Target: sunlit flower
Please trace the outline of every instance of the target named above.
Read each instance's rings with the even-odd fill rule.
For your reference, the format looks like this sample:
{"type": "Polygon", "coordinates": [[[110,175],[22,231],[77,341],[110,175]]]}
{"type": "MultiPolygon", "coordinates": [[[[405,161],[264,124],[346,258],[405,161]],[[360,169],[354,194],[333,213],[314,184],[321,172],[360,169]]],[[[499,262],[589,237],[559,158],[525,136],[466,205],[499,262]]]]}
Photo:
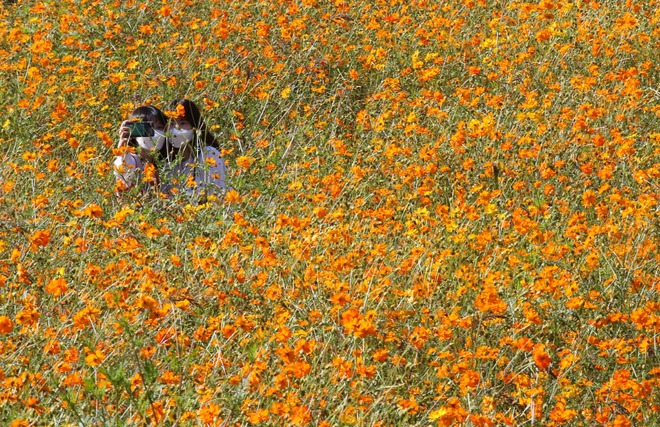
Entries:
{"type": "Polygon", "coordinates": [[[13,322],[9,317],[2,315],[4,316],[0,316],[0,334],[6,334],[10,333],[13,329],[14,325],[13,326],[13,322]]]}

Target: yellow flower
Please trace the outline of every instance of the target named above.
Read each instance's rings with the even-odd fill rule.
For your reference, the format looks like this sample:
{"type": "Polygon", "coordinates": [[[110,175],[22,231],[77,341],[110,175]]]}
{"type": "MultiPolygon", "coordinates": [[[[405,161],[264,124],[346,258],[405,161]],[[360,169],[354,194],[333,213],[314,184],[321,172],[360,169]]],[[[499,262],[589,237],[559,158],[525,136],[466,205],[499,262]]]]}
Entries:
{"type": "Polygon", "coordinates": [[[254,160],[254,159],[251,158],[246,156],[239,156],[236,160],[237,165],[241,168],[245,170],[247,170],[252,164],[254,160]]]}
{"type": "Polygon", "coordinates": [[[85,362],[87,365],[92,367],[100,365],[104,360],[105,359],[105,355],[101,350],[97,349],[96,349],[92,351],[89,351],[85,358],[85,362]]]}
{"type": "Polygon", "coordinates": [[[443,417],[448,413],[447,408],[443,407],[440,407],[440,408],[431,412],[430,412],[428,416],[430,420],[434,421],[439,419],[443,417]]]}

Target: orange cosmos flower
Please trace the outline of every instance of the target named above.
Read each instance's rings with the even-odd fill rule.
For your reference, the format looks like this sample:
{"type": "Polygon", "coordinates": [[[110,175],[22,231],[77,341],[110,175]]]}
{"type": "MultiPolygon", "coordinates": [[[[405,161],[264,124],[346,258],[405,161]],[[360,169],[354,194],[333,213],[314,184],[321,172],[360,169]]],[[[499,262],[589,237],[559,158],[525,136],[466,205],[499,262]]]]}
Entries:
{"type": "Polygon", "coordinates": [[[371,319],[376,314],[371,312],[366,315],[368,316],[363,316],[355,309],[351,308],[342,314],[341,318],[341,322],[344,327],[347,334],[351,333],[358,337],[363,338],[369,335],[376,335],[375,325],[371,321],[371,319]]]}
{"type": "Polygon", "coordinates": [[[91,324],[91,322],[96,320],[96,317],[100,314],[100,310],[92,306],[88,306],[79,311],[73,315],[73,323],[76,328],[82,329],[91,324]]]}
{"type": "Polygon", "coordinates": [[[533,358],[536,365],[539,369],[545,371],[550,365],[551,361],[550,357],[546,351],[544,345],[540,344],[536,344],[532,352],[533,358]]]}
{"type": "Polygon", "coordinates": [[[286,368],[287,373],[290,373],[297,378],[301,378],[308,374],[311,370],[311,365],[305,361],[297,361],[299,362],[294,362],[288,365],[286,368]]]}
{"type": "Polygon", "coordinates": [[[241,197],[239,193],[235,190],[232,190],[228,191],[225,198],[227,202],[232,203],[240,203],[241,201],[241,197]]]}
{"type": "Polygon", "coordinates": [[[342,357],[337,357],[332,360],[332,365],[335,369],[338,377],[343,378],[351,378],[353,375],[353,367],[352,362],[346,360],[342,357]]]}
{"type": "Polygon", "coordinates": [[[48,293],[54,295],[52,296],[58,297],[64,294],[68,289],[66,279],[61,278],[51,280],[46,286],[45,289],[48,293]]]}
{"type": "Polygon", "coordinates": [[[48,230],[39,230],[34,233],[30,239],[33,247],[34,248],[46,246],[50,242],[51,232],[48,230]]]}
{"type": "Polygon", "coordinates": [[[226,339],[228,339],[233,336],[236,332],[236,327],[232,325],[225,325],[221,330],[221,332],[226,339]]]}
{"type": "Polygon", "coordinates": [[[209,424],[214,425],[219,422],[218,418],[221,409],[219,405],[210,403],[200,408],[198,415],[200,421],[204,424],[209,424]]]}
{"type": "Polygon", "coordinates": [[[468,389],[474,388],[478,385],[480,381],[480,377],[479,373],[471,370],[466,370],[461,376],[459,382],[459,386],[462,392],[466,393],[468,389]]]}
{"type": "Polygon", "coordinates": [[[86,207],[82,210],[81,214],[90,218],[100,218],[102,215],[103,211],[101,207],[94,203],[92,203],[86,207]]]}
{"type": "Polygon", "coordinates": [[[622,414],[618,414],[614,420],[611,425],[614,427],[631,427],[632,425],[631,421],[624,415],[622,414]]]}
{"type": "Polygon", "coordinates": [[[295,406],[291,412],[291,422],[296,425],[304,425],[308,423],[311,419],[311,413],[308,407],[304,406],[295,406]]]}
{"type": "Polygon", "coordinates": [[[523,306],[523,313],[526,319],[531,322],[535,324],[542,324],[542,320],[540,318],[538,313],[530,304],[526,302],[523,306]]]}
{"type": "MultiPolygon", "coordinates": [[[[172,118],[184,117],[185,115],[185,107],[179,103],[174,110],[168,110],[164,112],[167,117],[172,118]]],[[[173,76],[170,80],[170,82],[171,82],[173,78],[175,83],[177,81],[176,80],[173,76]]]]}
{"type": "Polygon", "coordinates": [[[639,21],[634,15],[629,12],[626,12],[621,16],[616,19],[614,27],[615,31],[621,32],[621,33],[630,31],[637,26],[639,21]]]}
{"type": "Polygon", "coordinates": [[[426,328],[419,326],[414,328],[409,338],[411,345],[417,349],[421,349],[426,342],[431,336],[431,332],[426,328]]]}
{"type": "Polygon", "coordinates": [[[13,329],[14,326],[12,321],[9,317],[5,316],[0,316],[0,334],[6,334],[10,333],[13,329]]]}
{"type": "Polygon", "coordinates": [[[158,182],[158,173],[156,167],[151,163],[147,163],[144,169],[142,181],[146,183],[149,183],[154,184],[158,182]]]}
{"type": "Polygon", "coordinates": [[[147,346],[143,348],[139,352],[141,356],[147,359],[149,359],[155,354],[156,350],[157,349],[153,346],[147,346]]]}
{"type": "Polygon", "coordinates": [[[577,415],[577,411],[570,409],[566,409],[564,402],[558,402],[553,410],[549,414],[549,418],[553,421],[557,422],[559,424],[563,424],[565,423],[577,415]]]}
{"type": "Polygon", "coordinates": [[[596,201],[596,195],[594,191],[592,190],[586,190],[582,195],[582,203],[584,207],[589,207],[594,205],[596,201]]]}
{"type": "Polygon", "coordinates": [[[33,309],[27,309],[21,311],[17,313],[16,318],[15,317],[17,323],[24,326],[29,326],[34,324],[38,320],[40,316],[39,312],[33,309]]]}
{"type": "Polygon", "coordinates": [[[502,300],[501,300],[497,294],[497,290],[492,286],[486,286],[482,292],[477,297],[474,304],[476,308],[480,311],[484,312],[491,311],[495,314],[503,314],[507,308],[507,304],[502,300]]]}
{"type": "Polygon", "coordinates": [[[167,328],[163,328],[159,330],[156,334],[154,338],[157,343],[166,346],[172,345],[177,333],[176,329],[173,327],[169,327],[167,328]]]}
{"type": "Polygon", "coordinates": [[[254,160],[254,159],[251,158],[247,156],[239,156],[236,160],[236,164],[241,168],[246,171],[252,164],[254,160]]]}
{"type": "Polygon", "coordinates": [[[389,356],[389,351],[385,348],[381,348],[383,349],[378,349],[372,352],[372,356],[375,362],[383,362],[387,360],[389,356]]]}
{"type": "Polygon", "coordinates": [[[260,410],[253,411],[248,415],[248,419],[250,423],[254,425],[267,422],[269,419],[269,410],[267,409],[258,409],[260,410]]]}
{"type": "Polygon", "coordinates": [[[161,376],[159,379],[160,382],[164,384],[168,384],[170,385],[179,383],[181,380],[181,376],[174,373],[175,372],[169,371],[165,371],[161,376]]]}
{"type": "Polygon", "coordinates": [[[105,358],[105,354],[100,350],[98,349],[93,350],[93,351],[87,348],[88,353],[85,357],[85,363],[89,366],[94,367],[99,365],[103,362],[105,358]]]}
{"type": "Polygon", "coordinates": [[[163,402],[157,401],[149,405],[147,409],[147,416],[153,418],[153,425],[160,425],[164,419],[166,415],[166,411],[163,402]]]}

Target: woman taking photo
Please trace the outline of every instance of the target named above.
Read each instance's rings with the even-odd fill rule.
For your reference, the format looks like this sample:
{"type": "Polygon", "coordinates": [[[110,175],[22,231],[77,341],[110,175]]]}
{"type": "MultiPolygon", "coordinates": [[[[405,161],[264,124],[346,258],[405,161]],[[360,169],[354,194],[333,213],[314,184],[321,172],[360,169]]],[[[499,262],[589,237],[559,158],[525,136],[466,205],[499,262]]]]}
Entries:
{"type": "Polygon", "coordinates": [[[115,159],[114,166],[118,192],[123,192],[132,188],[146,180],[166,195],[173,195],[183,193],[192,196],[221,195],[226,189],[226,169],[224,161],[220,155],[217,142],[206,126],[196,105],[187,99],[175,99],[167,106],[165,114],[153,106],[142,106],[132,112],[128,121],[122,122],[118,147],[132,146],[136,148],[135,152],[127,151],[115,159]],[[146,123],[153,128],[153,136],[137,136],[132,123],[136,121],[146,123]]]}

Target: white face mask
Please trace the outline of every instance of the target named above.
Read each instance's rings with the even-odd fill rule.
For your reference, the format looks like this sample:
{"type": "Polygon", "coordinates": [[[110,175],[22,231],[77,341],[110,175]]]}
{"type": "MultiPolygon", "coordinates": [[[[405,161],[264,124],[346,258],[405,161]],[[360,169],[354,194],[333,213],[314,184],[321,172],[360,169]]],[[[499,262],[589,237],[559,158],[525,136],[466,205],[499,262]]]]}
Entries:
{"type": "Polygon", "coordinates": [[[191,141],[194,135],[194,130],[186,130],[173,128],[169,130],[170,137],[169,141],[173,148],[180,148],[184,146],[191,141]]]}
{"type": "Polygon", "coordinates": [[[154,130],[154,137],[136,137],[135,139],[139,146],[146,150],[151,151],[155,151],[160,150],[163,146],[166,139],[165,133],[159,130],[154,130]]]}

